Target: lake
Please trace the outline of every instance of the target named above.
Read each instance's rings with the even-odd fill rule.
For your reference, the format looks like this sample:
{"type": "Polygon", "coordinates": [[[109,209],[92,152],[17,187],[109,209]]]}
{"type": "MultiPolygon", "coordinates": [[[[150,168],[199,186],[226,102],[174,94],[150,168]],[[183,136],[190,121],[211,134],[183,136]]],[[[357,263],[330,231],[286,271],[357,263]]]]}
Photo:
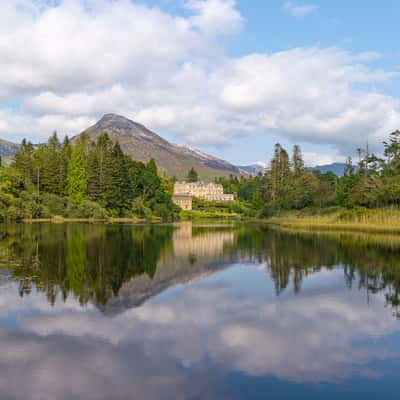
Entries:
{"type": "Polygon", "coordinates": [[[400,236],[339,233],[294,232],[272,229],[265,225],[240,223],[155,225],[57,224],[0,225],[0,399],[6,399],[295,399],[399,399],[400,392],[400,236]]]}

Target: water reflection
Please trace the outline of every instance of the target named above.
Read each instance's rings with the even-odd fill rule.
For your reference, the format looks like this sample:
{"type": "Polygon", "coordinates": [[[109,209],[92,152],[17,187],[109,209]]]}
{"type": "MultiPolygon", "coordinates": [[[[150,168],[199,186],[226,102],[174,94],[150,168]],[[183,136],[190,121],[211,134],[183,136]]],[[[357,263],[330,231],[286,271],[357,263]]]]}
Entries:
{"type": "Polygon", "coordinates": [[[219,227],[183,225],[174,226],[41,225],[2,227],[0,245],[1,284],[0,299],[0,398],[114,399],[265,398],[266,393],[273,398],[376,398],[377,393],[387,399],[396,397],[399,386],[397,372],[400,365],[400,324],[396,318],[399,294],[399,266],[400,240],[394,237],[340,234],[326,235],[276,231],[257,225],[217,226],[219,227]]]}

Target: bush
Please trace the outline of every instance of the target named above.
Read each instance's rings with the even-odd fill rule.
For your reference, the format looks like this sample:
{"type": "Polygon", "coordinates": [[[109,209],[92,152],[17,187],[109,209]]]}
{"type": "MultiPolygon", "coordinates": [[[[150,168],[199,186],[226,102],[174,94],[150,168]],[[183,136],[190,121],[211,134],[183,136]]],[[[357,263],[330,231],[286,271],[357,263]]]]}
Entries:
{"type": "Polygon", "coordinates": [[[59,216],[64,216],[66,212],[66,208],[67,202],[65,198],[52,194],[48,193],[44,193],[40,196],[41,200],[41,204],[43,208],[43,212],[44,216],[48,217],[59,216]]]}
{"type": "Polygon", "coordinates": [[[107,210],[102,207],[97,203],[88,200],[84,200],[79,203],[72,201],[69,202],[67,208],[66,215],[71,218],[87,218],[100,219],[104,219],[108,218],[107,210]]]}
{"type": "Polygon", "coordinates": [[[132,206],[132,211],[133,215],[138,217],[141,218],[151,218],[152,214],[152,212],[150,208],[146,206],[143,198],[142,197],[138,197],[133,201],[132,206]]]}

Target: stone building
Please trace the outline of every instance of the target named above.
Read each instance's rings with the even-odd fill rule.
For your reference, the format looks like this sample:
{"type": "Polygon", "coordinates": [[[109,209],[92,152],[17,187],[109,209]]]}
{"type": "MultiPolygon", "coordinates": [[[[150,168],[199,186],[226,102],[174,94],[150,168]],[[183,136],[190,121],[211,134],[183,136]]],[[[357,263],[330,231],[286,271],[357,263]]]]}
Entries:
{"type": "MultiPolygon", "coordinates": [[[[195,197],[200,199],[204,201],[213,202],[230,202],[234,201],[234,194],[225,194],[223,188],[221,184],[210,183],[200,182],[176,182],[174,186],[174,193],[173,200],[176,204],[180,206],[179,201],[186,206],[188,205],[187,197],[195,197]]],[[[190,208],[180,208],[187,209],[191,209],[192,205],[190,199],[190,208]]]]}
{"type": "Polygon", "coordinates": [[[174,194],[172,198],[172,201],[182,209],[185,210],[192,210],[192,196],[188,195],[184,195],[174,194]]]}

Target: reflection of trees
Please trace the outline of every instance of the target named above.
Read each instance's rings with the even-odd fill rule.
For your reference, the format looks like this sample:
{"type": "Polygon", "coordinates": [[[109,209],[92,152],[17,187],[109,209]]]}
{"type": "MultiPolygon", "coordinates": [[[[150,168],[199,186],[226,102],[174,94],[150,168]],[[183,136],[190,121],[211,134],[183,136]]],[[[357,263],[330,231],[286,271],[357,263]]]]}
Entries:
{"type": "Polygon", "coordinates": [[[317,271],[324,267],[330,269],[342,264],[346,284],[350,287],[356,286],[365,290],[367,298],[370,294],[385,291],[387,304],[396,311],[400,306],[400,238],[391,236],[356,234],[329,234],[305,233],[273,230],[261,225],[242,225],[231,228],[196,227],[184,226],[174,230],[171,226],[131,226],[84,224],[36,224],[32,225],[0,225],[0,268],[10,270],[19,283],[21,296],[29,294],[34,288],[45,293],[52,304],[59,295],[65,300],[71,292],[83,305],[92,299],[104,305],[112,296],[116,296],[123,284],[133,277],[145,274],[152,279],[156,273],[157,265],[166,260],[177,267],[159,277],[163,288],[169,281],[177,283],[179,274],[191,276],[190,271],[197,268],[200,274],[204,269],[197,265],[200,261],[209,263],[227,260],[247,260],[266,263],[278,295],[292,283],[295,291],[300,291],[304,277],[317,271]]]}
{"type": "Polygon", "coordinates": [[[235,248],[247,251],[250,258],[266,262],[278,294],[287,287],[291,279],[296,293],[300,290],[303,278],[309,274],[319,270],[323,267],[331,269],[339,265],[343,266],[345,282],[350,288],[356,284],[361,289],[365,289],[367,295],[385,290],[387,305],[393,306],[395,314],[400,304],[400,238],[382,235],[354,234],[322,234],[273,230],[260,226],[251,229],[244,227],[236,234],[235,248]]]}
{"type": "Polygon", "coordinates": [[[30,225],[0,226],[0,267],[9,269],[20,284],[20,296],[28,295],[34,285],[37,290],[45,292],[49,300],[53,305],[59,293],[64,300],[71,292],[84,304],[93,299],[103,305],[111,295],[116,295],[122,284],[133,276],[147,273],[151,278],[154,274],[160,253],[170,240],[172,232],[172,227],[135,227],[87,224],[69,224],[57,225],[36,224],[30,225]]]}

